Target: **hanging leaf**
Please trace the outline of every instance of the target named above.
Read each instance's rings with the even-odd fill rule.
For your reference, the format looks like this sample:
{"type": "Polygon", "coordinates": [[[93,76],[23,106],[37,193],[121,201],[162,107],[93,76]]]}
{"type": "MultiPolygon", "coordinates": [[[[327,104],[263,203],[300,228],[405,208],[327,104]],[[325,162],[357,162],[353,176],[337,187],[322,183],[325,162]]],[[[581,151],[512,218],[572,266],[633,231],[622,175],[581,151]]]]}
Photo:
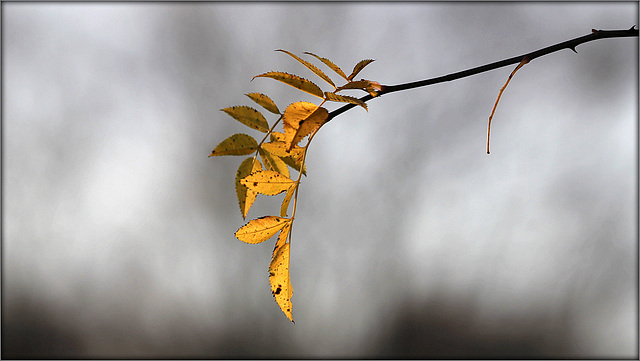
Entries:
{"type": "Polygon", "coordinates": [[[264,108],[272,113],[276,114],[280,114],[280,112],[278,108],[274,102],[271,98],[264,94],[258,93],[250,93],[245,95],[249,97],[249,98],[264,108]]]}
{"type": "Polygon", "coordinates": [[[358,105],[362,107],[366,110],[368,111],[367,105],[363,101],[359,99],[354,97],[335,94],[336,93],[325,92],[325,98],[330,101],[334,101],[341,102],[350,103],[358,105]]]}
{"type": "Polygon", "coordinates": [[[249,210],[257,197],[257,192],[251,190],[240,183],[240,180],[251,174],[262,170],[260,162],[256,159],[254,163],[254,158],[247,158],[242,162],[237,171],[235,181],[235,186],[240,210],[243,218],[245,218],[249,210]]]}
{"type": "Polygon", "coordinates": [[[289,55],[295,59],[306,67],[328,83],[336,89],[335,85],[331,79],[319,69],[314,65],[302,59],[288,51],[281,49],[279,49],[275,51],[278,51],[283,52],[289,55]]]}
{"type": "Polygon", "coordinates": [[[287,215],[288,207],[291,200],[295,192],[296,188],[295,186],[289,188],[281,205],[280,216],[282,217],[286,217],[287,215]]]}
{"type": "Polygon", "coordinates": [[[320,57],[317,55],[310,52],[304,52],[304,53],[315,57],[325,64],[326,65],[343,78],[348,81],[348,79],[345,73],[336,65],[333,62],[326,58],[320,57]]]}
{"type": "Polygon", "coordinates": [[[258,130],[264,133],[266,133],[269,129],[268,123],[264,117],[260,112],[253,108],[246,106],[234,106],[222,109],[220,109],[232,117],[251,128],[258,130]]]}
{"type": "Polygon", "coordinates": [[[218,145],[216,147],[209,156],[210,157],[214,156],[237,155],[245,155],[253,153],[257,148],[258,145],[256,140],[252,137],[245,134],[239,133],[231,136],[223,141],[218,145]]]}
{"type": "Polygon", "coordinates": [[[278,156],[271,153],[263,148],[260,148],[259,152],[263,160],[264,165],[266,170],[272,170],[277,172],[283,175],[289,179],[289,170],[285,162],[278,156]]]}
{"type": "Polygon", "coordinates": [[[269,170],[265,170],[251,174],[240,180],[240,183],[245,186],[250,190],[267,195],[276,195],[287,190],[296,183],[294,181],[275,171],[269,170]]]}
{"type": "Polygon", "coordinates": [[[292,289],[289,270],[290,258],[290,244],[285,242],[289,232],[290,228],[289,224],[283,228],[279,236],[274,249],[272,260],[269,267],[269,280],[272,292],[276,302],[287,317],[293,322],[292,313],[292,289]]]}
{"type": "Polygon", "coordinates": [[[349,74],[348,80],[350,81],[366,66],[376,60],[370,59],[365,59],[367,60],[363,60],[356,64],[351,74],[350,76],[349,74]]]}
{"type": "Polygon", "coordinates": [[[273,216],[265,216],[252,220],[236,231],[235,236],[240,240],[246,243],[255,244],[260,243],[269,239],[290,222],[290,219],[273,216]]]}
{"type": "Polygon", "coordinates": [[[285,133],[285,141],[287,146],[287,150],[291,150],[293,146],[298,144],[305,136],[319,129],[326,120],[329,114],[327,110],[312,103],[302,101],[290,104],[285,111],[283,117],[283,125],[285,133]]]}
{"type": "Polygon", "coordinates": [[[283,72],[268,72],[266,73],[255,76],[252,80],[258,77],[266,77],[274,79],[282,82],[300,90],[323,99],[323,92],[317,85],[312,82],[308,80],[295,75],[283,72]]]}

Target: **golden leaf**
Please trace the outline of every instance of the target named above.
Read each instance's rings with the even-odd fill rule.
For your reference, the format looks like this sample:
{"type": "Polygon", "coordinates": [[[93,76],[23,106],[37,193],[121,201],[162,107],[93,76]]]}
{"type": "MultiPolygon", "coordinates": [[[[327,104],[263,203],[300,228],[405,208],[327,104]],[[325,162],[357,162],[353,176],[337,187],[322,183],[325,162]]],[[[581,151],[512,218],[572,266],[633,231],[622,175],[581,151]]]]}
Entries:
{"type": "Polygon", "coordinates": [[[280,114],[280,112],[278,108],[272,99],[267,96],[267,95],[259,93],[250,93],[245,95],[247,96],[255,102],[260,105],[267,110],[275,114],[280,114]]]}
{"type": "Polygon", "coordinates": [[[344,72],[336,65],[333,62],[326,58],[320,57],[318,55],[308,52],[304,52],[304,53],[315,57],[318,59],[330,68],[339,75],[346,80],[349,80],[344,72]]]}
{"type": "Polygon", "coordinates": [[[321,78],[327,82],[335,88],[336,88],[335,85],[331,79],[319,69],[314,65],[300,58],[294,54],[288,51],[281,49],[279,49],[275,51],[278,51],[283,52],[289,55],[295,59],[302,64],[321,78]]]}
{"type": "Polygon", "coordinates": [[[285,133],[285,141],[287,146],[287,150],[290,150],[301,141],[304,137],[320,128],[324,123],[328,117],[328,112],[325,108],[319,107],[312,103],[302,101],[290,104],[285,111],[283,117],[283,125],[285,133]]]}
{"type": "Polygon", "coordinates": [[[251,128],[258,130],[264,133],[268,131],[269,127],[267,121],[261,113],[255,109],[247,106],[234,106],[222,109],[225,112],[235,119],[246,125],[251,128]]]}
{"type": "MultiPolygon", "coordinates": [[[[260,147],[279,157],[290,167],[299,172],[301,171],[303,148],[295,146],[289,151],[287,151],[284,134],[279,132],[271,132],[271,142],[265,143],[260,147]]],[[[302,174],[306,176],[306,165],[302,170],[302,174]]]]}
{"type": "Polygon", "coordinates": [[[258,145],[256,140],[252,137],[245,134],[239,133],[231,136],[220,143],[216,147],[209,156],[210,157],[214,156],[235,155],[244,155],[252,153],[256,150],[258,145]]]}
{"type": "Polygon", "coordinates": [[[273,216],[265,216],[252,220],[236,231],[235,236],[240,240],[246,243],[255,244],[260,243],[269,239],[290,222],[290,219],[273,216]]]}
{"type": "Polygon", "coordinates": [[[367,105],[361,100],[357,98],[349,96],[334,94],[336,93],[325,92],[325,98],[330,101],[334,101],[341,102],[350,103],[358,105],[362,107],[366,110],[368,111],[367,105]]]}
{"type": "Polygon", "coordinates": [[[258,77],[266,77],[274,79],[282,82],[300,90],[321,98],[323,98],[323,92],[317,85],[312,82],[308,80],[295,75],[283,72],[269,72],[255,76],[252,80],[258,77]]]}
{"type": "Polygon", "coordinates": [[[276,302],[285,315],[293,322],[292,313],[292,304],[291,300],[293,291],[292,289],[289,270],[290,258],[290,244],[285,242],[291,226],[288,224],[282,230],[279,236],[274,249],[272,260],[269,267],[269,279],[272,292],[276,302]]]}
{"type": "Polygon", "coordinates": [[[276,195],[289,189],[296,182],[275,171],[269,170],[265,170],[251,174],[240,180],[240,183],[253,191],[267,195],[276,195]]]}
{"type": "Polygon", "coordinates": [[[361,61],[356,64],[351,74],[347,79],[347,80],[351,81],[363,68],[375,60],[371,59],[367,59],[361,61]]]}
{"type": "Polygon", "coordinates": [[[278,156],[273,154],[267,150],[262,147],[259,152],[263,160],[264,165],[266,170],[272,170],[277,172],[283,175],[289,179],[289,170],[285,162],[278,156]]]}
{"type": "Polygon", "coordinates": [[[249,189],[240,183],[240,180],[251,174],[262,170],[262,167],[260,163],[257,159],[253,163],[253,158],[247,158],[242,162],[237,171],[235,181],[236,192],[241,213],[244,219],[249,211],[257,196],[257,192],[249,189]]]}
{"type": "Polygon", "coordinates": [[[293,187],[289,188],[285,197],[281,205],[281,209],[280,214],[281,217],[286,217],[289,204],[295,192],[296,188],[297,187],[293,187]]]}

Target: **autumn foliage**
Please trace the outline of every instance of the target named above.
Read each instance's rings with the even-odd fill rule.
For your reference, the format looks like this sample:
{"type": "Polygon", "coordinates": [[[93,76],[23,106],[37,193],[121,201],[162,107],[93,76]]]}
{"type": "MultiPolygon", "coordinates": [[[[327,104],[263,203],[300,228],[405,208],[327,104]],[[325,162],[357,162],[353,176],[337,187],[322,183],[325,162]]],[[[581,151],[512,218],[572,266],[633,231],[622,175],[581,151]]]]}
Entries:
{"type": "Polygon", "coordinates": [[[329,85],[333,90],[325,92],[313,82],[299,76],[283,72],[268,72],[252,78],[271,78],[319,98],[319,104],[303,101],[295,102],[287,106],[283,113],[269,96],[259,93],[250,93],[245,95],[265,110],[278,116],[271,127],[261,111],[249,106],[232,106],[221,110],[249,128],[265,134],[259,142],[251,135],[240,133],[234,134],[217,145],[209,156],[241,156],[254,154],[242,161],[236,173],[235,184],[239,207],[244,219],[247,215],[258,194],[273,196],[285,193],[278,216],[269,215],[252,220],[236,231],[235,236],[245,243],[256,244],[266,241],[279,233],[269,268],[269,280],[274,299],[286,316],[293,322],[291,297],[293,293],[289,273],[291,231],[296,211],[297,197],[301,176],[306,174],[305,160],[309,145],[314,136],[329,118],[329,112],[323,105],[328,102],[351,103],[368,110],[365,102],[357,98],[339,93],[348,89],[360,89],[375,97],[381,88],[379,83],[368,80],[353,80],[373,59],[359,61],[348,76],[342,69],[329,60],[310,53],[304,53],[318,60],[338,75],[345,84],[337,87],[332,79],[316,66],[286,50],[278,50],[291,56],[329,85]],[[302,146],[298,145],[306,136],[308,141],[302,146]],[[282,121],[282,131],[274,130],[282,121]],[[294,200],[291,214],[288,205],[294,200]],[[292,176],[290,171],[295,171],[298,175],[292,176]]]}

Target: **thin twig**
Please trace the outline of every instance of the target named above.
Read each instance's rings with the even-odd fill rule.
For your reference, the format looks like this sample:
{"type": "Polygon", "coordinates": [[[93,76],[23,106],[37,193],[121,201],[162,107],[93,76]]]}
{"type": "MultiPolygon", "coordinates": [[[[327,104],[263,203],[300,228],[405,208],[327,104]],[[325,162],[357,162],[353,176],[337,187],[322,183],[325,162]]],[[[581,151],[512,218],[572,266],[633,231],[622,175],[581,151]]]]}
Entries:
{"type": "MultiPolygon", "coordinates": [[[[526,54],[469,69],[446,75],[419,81],[395,85],[382,86],[382,90],[378,92],[376,97],[393,92],[421,87],[454,80],[485,72],[521,62],[526,56],[531,60],[564,49],[569,49],[577,53],[576,48],[578,45],[598,39],[628,37],[638,37],[638,30],[634,26],[627,30],[598,30],[592,29],[592,33],[531,52],[526,54]]],[[[355,104],[347,104],[329,113],[329,116],[326,121],[327,122],[348,110],[356,106],[355,104]]],[[[369,94],[359,98],[362,102],[367,102],[375,97],[369,94]]]]}

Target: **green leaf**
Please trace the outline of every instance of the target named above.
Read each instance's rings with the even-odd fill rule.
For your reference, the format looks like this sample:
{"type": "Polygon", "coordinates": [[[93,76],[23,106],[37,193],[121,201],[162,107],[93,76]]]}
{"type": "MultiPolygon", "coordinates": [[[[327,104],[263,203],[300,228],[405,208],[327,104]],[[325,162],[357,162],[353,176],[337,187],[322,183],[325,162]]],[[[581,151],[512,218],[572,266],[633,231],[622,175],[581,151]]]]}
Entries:
{"type": "Polygon", "coordinates": [[[318,59],[330,68],[339,75],[346,80],[349,80],[344,72],[336,65],[333,62],[326,58],[320,57],[317,55],[310,52],[304,52],[304,53],[315,57],[318,59]]]}
{"type": "Polygon", "coordinates": [[[310,81],[306,79],[300,77],[296,75],[290,74],[283,72],[269,72],[255,76],[252,80],[258,77],[266,77],[274,79],[282,82],[300,90],[323,99],[323,92],[317,85],[310,81]]]}
{"type": "Polygon", "coordinates": [[[351,74],[348,78],[349,82],[350,81],[366,66],[376,60],[370,59],[365,59],[367,60],[363,60],[356,64],[351,74]]]}
{"type": "Polygon", "coordinates": [[[259,93],[250,93],[245,95],[247,96],[255,102],[263,107],[272,113],[276,114],[280,114],[280,112],[278,108],[272,99],[267,96],[267,95],[259,93]]]}
{"type": "Polygon", "coordinates": [[[335,85],[331,79],[319,69],[314,65],[300,58],[294,54],[288,51],[281,49],[279,49],[275,51],[278,51],[283,52],[289,55],[295,59],[302,64],[321,78],[327,82],[335,88],[336,88],[335,85]]]}
{"type": "Polygon", "coordinates": [[[255,129],[264,133],[268,132],[269,128],[267,121],[261,113],[255,109],[247,106],[235,106],[222,109],[220,109],[235,119],[251,128],[255,129]]]}
{"type": "Polygon", "coordinates": [[[325,92],[325,97],[327,100],[341,102],[350,103],[358,105],[364,108],[364,109],[368,111],[367,105],[363,101],[359,99],[354,97],[348,96],[339,95],[334,93],[325,92]]]}
{"type": "Polygon", "coordinates": [[[253,153],[257,148],[258,145],[256,140],[252,137],[245,134],[239,133],[231,136],[226,139],[216,146],[216,147],[209,156],[210,157],[214,156],[237,155],[245,155],[253,153]]]}

